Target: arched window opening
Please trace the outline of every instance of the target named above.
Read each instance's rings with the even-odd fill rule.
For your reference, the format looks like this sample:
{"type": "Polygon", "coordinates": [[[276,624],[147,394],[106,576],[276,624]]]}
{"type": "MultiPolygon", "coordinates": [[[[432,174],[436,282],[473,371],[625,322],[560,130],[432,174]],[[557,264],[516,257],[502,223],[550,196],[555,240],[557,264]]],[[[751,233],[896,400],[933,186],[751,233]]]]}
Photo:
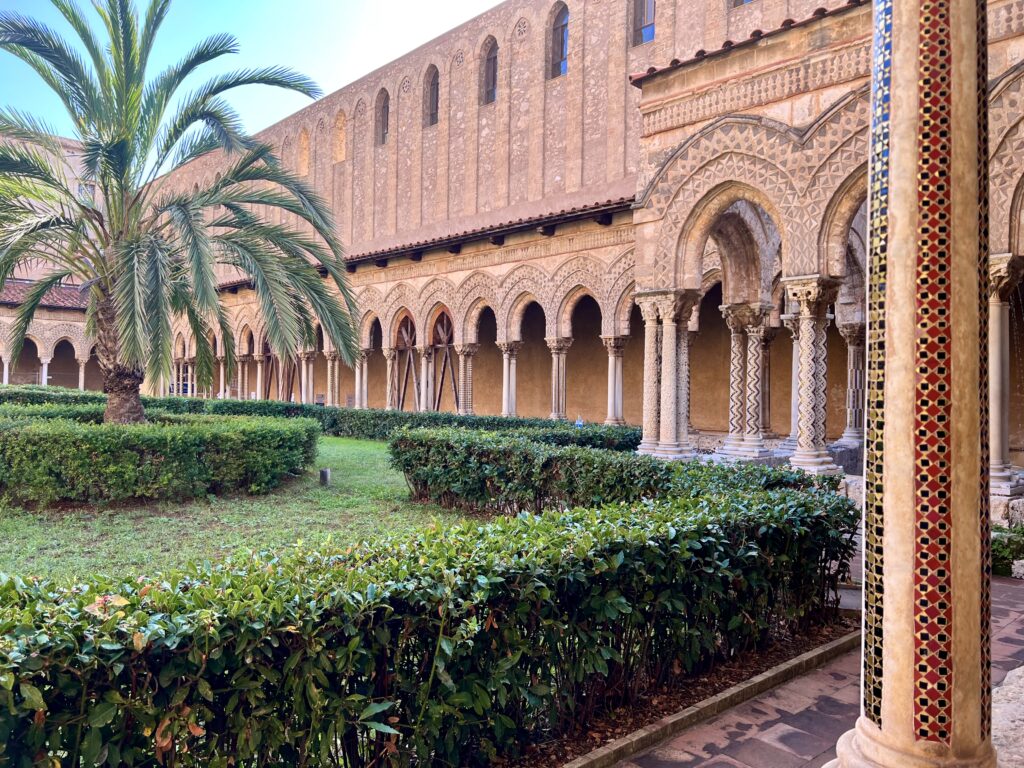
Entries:
{"type": "Polygon", "coordinates": [[[437,125],[439,121],[440,93],[440,89],[439,72],[436,66],[431,65],[426,73],[425,84],[424,125],[427,127],[437,125]]]}
{"type": "Polygon", "coordinates": [[[380,146],[386,145],[388,141],[390,129],[390,98],[386,89],[382,89],[378,95],[376,113],[376,143],[380,146]]]}
{"type": "Polygon", "coordinates": [[[336,118],[334,126],[333,147],[333,158],[335,163],[342,162],[347,159],[347,130],[346,117],[343,112],[339,112],[336,118]]]}
{"type": "Polygon", "coordinates": [[[310,173],[310,140],[308,130],[302,129],[299,135],[297,144],[296,165],[296,172],[299,177],[306,176],[310,173]]]}
{"type": "Polygon", "coordinates": [[[498,45],[494,38],[489,38],[484,47],[481,104],[490,104],[495,102],[497,98],[498,80],[498,45]]]}
{"type": "Polygon", "coordinates": [[[435,321],[432,334],[431,345],[433,349],[433,387],[431,408],[435,411],[440,411],[446,396],[453,402],[455,410],[459,411],[459,394],[456,371],[457,363],[454,353],[454,326],[448,312],[442,312],[435,321]]]}
{"type": "Polygon", "coordinates": [[[409,405],[412,410],[419,410],[419,392],[420,386],[416,363],[416,331],[414,323],[410,317],[406,316],[401,321],[397,332],[396,345],[395,371],[393,377],[392,402],[397,410],[402,411],[409,405]]]}
{"type": "Polygon", "coordinates": [[[633,45],[640,45],[653,41],[655,37],[655,20],[656,0],[633,0],[633,45]]]}
{"type": "Polygon", "coordinates": [[[565,4],[561,4],[554,16],[551,28],[551,51],[549,73],[549,78],[555,78],[566,75],[568,70],[569,28],[569,11],[565,4]]]}

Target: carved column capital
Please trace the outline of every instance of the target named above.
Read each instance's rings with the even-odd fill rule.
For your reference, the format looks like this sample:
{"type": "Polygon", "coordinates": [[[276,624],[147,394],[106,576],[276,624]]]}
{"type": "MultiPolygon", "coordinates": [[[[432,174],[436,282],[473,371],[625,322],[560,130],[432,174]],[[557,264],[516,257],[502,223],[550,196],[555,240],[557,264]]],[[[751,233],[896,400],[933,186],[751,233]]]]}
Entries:
{"type": "Polygon", "coordinates": [[[866,343],[866,325],[863,323],[844,323],[837,326],[840,333],[849,347],[863,347],[866,343]]]}
{"type": "Polygon", "coordinates": [[[326,353],[326,356],[329,361],[335,362],[340,359],[340,355],[338,352],[332,351],[326,353]]]}
{"type": "Polygon", "coordinates": [[[602,336],[601,339],[610,357],[622,357],[624,353],[624,348],[629,337],[617,336],[602,336]]]}
{"type": "Polygon", "coordinates": [[[991,255],[989,263],[991,296],[1000,301],[1008,301],[1012,292],[1021,282],[1024,277],[1024,256],[1005,253],[991,255]]]}
{"type": "Polygon", "coordinates": [[[479,352],[480,345],[476,343],[468,344],[455,345],[454,349],[460,357],[473,357],[479,352]]]}
{"type": "Polygon", "coordinates": [[[511,359],[516,359],[523,343],[519,341],[512,341],[510,342],[501,342],[497,344],[503,355],[507,355],[511,359]]]}
{"type": "Polygon", "coordinates": [[[783,325],[790,333],[796,342],[799,338],[800,330],[799,315],[797,314],[783,314],[781,318],[783,325]]]}
{"type": "Polygon", "coordinates": [[[369,357],[372,353],[372,349],[360,349],[356,355],[356,360],[360,363],[364,363],[369,357]]]}
{"type": "Polygon", "coordinates": [[[658,302],[660,297],[658,294],[649,294],[636,296],[634,300],[641,310],[641,314],[646,324],[650,325],[657,323],[659,316],[659,306],[658,302]]]}
{"type": "Polygon", "coordinates": [[[572,337],[563,337],[561,338],[550,338],[546,339],[547,345],[553,354],[565,354],[571,346],[573,342],[572,337]]]}
{"type": "Polygon", "coordinates": [[[416,349],[422,359],[429,361],[433,359],[435,351],[434,347],[429,345],[425,345],[416,347],[416,349]]]}
{"type": "Polygon", "coordinates": [[[720,308],[727,325],[732,333],[744,332],[760,334],[765,318],[764,308],[759,305],[743,304],[734,304],[732,305],[724,305],[720,308]]]}
{"type": "Polygon", "coordinates": [[[839,282],[832,277],[814,276],[787,278],[783,280],[788,295],[792,301],[799,305],[799,314],[806,316],[817,316],[823,314],[829,305],[835,302],[839,289],[839,282]]]}
{"type": "Polygon", "coordinates": [[[384,357],[387,362],[393,362],[397,355],[397,349],[392,347],[387,348],[383,348],[382,352],[384,357]]]}

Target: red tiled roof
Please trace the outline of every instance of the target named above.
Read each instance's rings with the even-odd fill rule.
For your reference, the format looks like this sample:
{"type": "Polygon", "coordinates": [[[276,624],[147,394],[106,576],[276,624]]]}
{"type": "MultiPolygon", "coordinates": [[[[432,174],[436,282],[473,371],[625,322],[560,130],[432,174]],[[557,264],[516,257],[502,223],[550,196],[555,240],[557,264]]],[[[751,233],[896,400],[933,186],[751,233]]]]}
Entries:
{"type": "MultiPolygon", "coordinates": [[[[55,309],[64,309],[84,311],[87,306],[87,297],[78,286],[57,286],[49,291],[40,304],[41,307],[55,309]]],[[[0,291],[0,305],[17,307],[24,303],[26,296],[35,283],[29,280],[9,280],[0,291]]]]}
{"type": "Polygon", "coordinates": [[[869,0],[848,0],[845,5],[831,10],[820,8],[816,9],[810,17],[799,22],[792,19],[785,19],[779,28],[765,32],[761,30],[754,30],[747,39],[737,42],[730,40],[724,41],[721,48],[713,51],[699,50],[688,60],[673,59],[668,65],[660,68],[652,67],[645,72],[632,74],[629,78],[633,86],[640,87],[647,79],[700,62],[713,57],[724,55],[739,48],[752,46],[764,39],[784,33],[792,29],[808,25],[826,17],[842,14],[867,3],[869,0]]]}
{"type": "Polygon", "coordinates": [[[533,217],[515,219],[490,223],[484,226],[417,241],[404,242],[399,245],[348,255],[346,261],[351,264],[412,252],[439,248],[485,237],[508,234],[533,227],[585,218],[628,208],[635,202],[635,195],[630,195],[582,205],[575,206],[533,217]]]}

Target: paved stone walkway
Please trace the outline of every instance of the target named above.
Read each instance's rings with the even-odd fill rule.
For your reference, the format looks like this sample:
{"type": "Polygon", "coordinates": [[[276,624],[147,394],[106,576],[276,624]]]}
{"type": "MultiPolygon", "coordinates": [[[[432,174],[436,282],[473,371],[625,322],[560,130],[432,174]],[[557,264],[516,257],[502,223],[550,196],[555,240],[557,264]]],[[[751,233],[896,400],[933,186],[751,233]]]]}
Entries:
{"type": "MultiPolygon", "coordinates": [[[[684,732],[645,753],[619,764],[619,768],[817,768],[835,758],[834,744],[842,734],[853,727],[859,713],[859,653],[850,653],[807,675],[776,688],[684,732]]],[[[1024,721],[1024,703],[1012,693],[1024,689],[1024,582],[995,578],[993,585],[993,685],[1000,686],[1006,681],[1006,691],[996,689],[995,743],[1021,743],[1020,726],[1024,721]]],[[[1024,765],[1008,752],[999,764],[1007,767],[1024,765]]]]}

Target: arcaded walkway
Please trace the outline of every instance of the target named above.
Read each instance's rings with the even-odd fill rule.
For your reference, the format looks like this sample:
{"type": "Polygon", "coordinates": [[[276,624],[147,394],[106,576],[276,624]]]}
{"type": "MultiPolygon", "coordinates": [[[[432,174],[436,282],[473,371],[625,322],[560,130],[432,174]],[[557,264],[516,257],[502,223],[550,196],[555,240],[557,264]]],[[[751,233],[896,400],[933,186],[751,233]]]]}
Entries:
{"type": "MultiPolygon", "coordinates": [[[[859,713],[859,653],[851,653],[810,674],[779,687],[685,732],[640,756],[619,764],[619,768],[816,768],[835,758],[834,746],[839,736],[853,727],[859,713]]],[[[995,578],[993,586],[993,684],[999,687],[1012,670],[1014,679],[1024,672],[1024,582],[995,578]]],[[[1001,730],[1012,728],[1012,721],[1021,717],[1024,702],[1003,701],[997,689],[994,728],[996,744],[1000,743],[1001,730]]],[[[1018,765],[1004,759],[999,765],[1018,765]]]]}

